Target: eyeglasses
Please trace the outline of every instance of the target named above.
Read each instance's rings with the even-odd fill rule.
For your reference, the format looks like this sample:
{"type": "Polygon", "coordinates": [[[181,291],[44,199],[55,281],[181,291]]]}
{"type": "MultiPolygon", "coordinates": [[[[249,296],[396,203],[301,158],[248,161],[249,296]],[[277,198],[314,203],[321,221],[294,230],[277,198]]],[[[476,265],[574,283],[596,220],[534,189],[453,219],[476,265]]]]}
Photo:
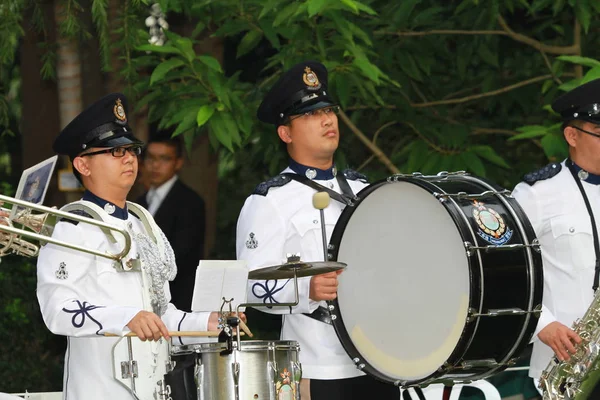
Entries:
{"type": "Polygon", "coordinates": [[[138,156],[142,153],[142,146],[131,146],[129,147],[115,147],[108,149],[82,154],[80,155],[81,157],[85,156],[89,156],[101,154],[111,153],[113,157],[121,158],[125,156],[128,151],[133,155],[138,156]]]}
{"type": "Polygon", "coordinates": [[[339,114],[340,110],[340,106],[329,106],[331,107],[327,107],[308,111],[304,113],[290,117],[289,121],[303,117],[308,117],[306,118],[315,117],[320,117],[324,115],[339,114]]]}
{"type": "Polygon", "coordinates": [[[145,163],[148,164],[158,163],[159,164],[167,164],[176,160],[176,157],[173,157],[165,155],[156,156],[150,155],[146,153],[144,160],[145,163]]]}

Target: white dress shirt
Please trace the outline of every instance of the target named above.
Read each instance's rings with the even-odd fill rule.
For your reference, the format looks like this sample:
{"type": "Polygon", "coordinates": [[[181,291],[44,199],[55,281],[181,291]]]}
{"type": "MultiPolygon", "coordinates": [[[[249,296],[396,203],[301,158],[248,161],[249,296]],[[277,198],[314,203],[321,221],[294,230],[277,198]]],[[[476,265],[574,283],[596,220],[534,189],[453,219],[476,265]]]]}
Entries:
{"type": "Polygon", "coordinates": [[[175,175],[160,186],[156,188],[150,188],[146,196],[148,207],[148,211],[154,216],[165,198],[177,180],[179,176],[175,175]]]}
{"type": "MultiPolygon", "coordinates": [[[[250,270],[285,263],[287,254],[299,254],[303,261],[323,261],[324,257],[322,240],[320,212],[313,207],[312,200],[316,190],[293,180],[281,187],[271,187],[266,195],[253,194],[247,198],[238,220],[236,241],[237,259],[246,260],[250,270]]],[[[298,341],[300,345],[299,359],[302,365],[302,377],[318,379],[338,379],[355,377],[365,374],[358,370],[340,343],[333,326],[313,319],[301,314],[313,312],[319,305],[326,307],[326,301],[319,302],[309,299],[310,277],[298,278],[299,292],[299,305],[292,307],[260,309],[268,313],[284,314],[281,339],[298,341]]],[[[279,280],[257,281],[250,280],[249,285],[248,302],[256,302],[268,304],[294,302],[294,290],[293,280],[279,280]]],[[[336,223],[344,207],[340,202],[332,200],[324,212],[327,238],[328,242],[336,223]]],[[[318,183],[341,193],[337,180],[333,178],[328,180],[314,180],[318,183]]],[[[349,185],[355,194],[368,185],[361,181],[348,179],[349,185]]],[[[294,173],[289,167],[284,173],[294,173]]]]}
{"type": "MultiPolygon", "coordinates": [[[[114,378],[112,351],[119,338],[102,336],[106,333],[122,335],[130,331],[127,325],[136,314],[144,309],[143,296],[144,286],[140,271],[119,272],[111,260],[48,243],[40,251],[37,264],[37,295],[42,315],[48,329],[55,334],[68,336],[68,344],[65,357],[63,385],[63,395],[65,400],[133,400],[131,393],[114,378]]],[[[83,223],[58,222],[51,237],[91,249],[109,252],[115,254],[123,248],[121,243],[111,243],[99,227],[83,223]]],[[[161,318],[169,330],[207,330],[209,313],[184,313],[170,304],[161,318]]],[[[134,237],[136,233],[146,232],[142,222],[129,213],[126,220],[108,216],[106,222],[125,229],[134,237]]],[[[132,246],[127,259],[138,252],[135,240],[132,240],[132,246]]],[[[170,299],[168,280],[164,285],[165,296],[170,299]]],[[[147,341],[139,344],[150,348],[153,342],[147,341]]],[[[187,343],[204,341],[199,338],[194,338],[187,343]]],[[[174,344],[179,344],[179,338],[173,338],[174,344]]],[[[121,242],[121,236],[116,234],[117,240],[121,242]]],[[[137,362],[144,362],[142,356],[137,362]]]]}
{"type": "MultiPolygon", "coordinates": [[[[536,182],[533,186],[522,182],[515,187],[513,194],[526,213],[540,241],[544,275],[543,308],[535,331],[533,351],[531,361],[529,375],[538,380],[542,372],[547,366],[554,354],[551,348],[540,341],[537,334],[551,322],[559,321],[570,328],[576,319],[582,317],[593,300],[593,292],[592,288],[594,276],[595,256],[590,218],[581,193],[569,169],[563,161],[561,171],[551,178],[536,182]]],[[[600,219],[600,186],[581,181],[590,203],[597,223],[600,219]]]]}

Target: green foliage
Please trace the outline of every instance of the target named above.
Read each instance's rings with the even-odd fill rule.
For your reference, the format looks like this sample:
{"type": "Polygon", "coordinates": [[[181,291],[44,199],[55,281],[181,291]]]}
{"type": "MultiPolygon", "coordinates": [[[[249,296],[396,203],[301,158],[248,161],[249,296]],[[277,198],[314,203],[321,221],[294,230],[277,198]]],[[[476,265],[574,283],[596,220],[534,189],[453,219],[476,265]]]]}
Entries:
{"type": "Polygon", "coordinates": [[[62,337],[56,336],[49,332],[43,322],[35,294],[36,282],[35,260],[12,256],[4,256],[0,264],[0,334],[4,338],[2,347],[5,351],[0,352],[0,391],[4,392],[15,393],[27,391],[33,392],[48,391],[62,391],[63,360],[66,340],[62,337]]]}
{"type": "MultiPolygon", "coordinates": [[[[200,65],[194,39],[169,35],[169,43],[161,48],[142,46],[138,50],[150,50],[160,62],[155,64],[150,81],[140,87],[145,99],[150,97],[151,117],[165,127],[176,127],[176,134],[195,135],[208,134],[212,143],[239,154],[240,160],[253,153],[266,168],[265,177],[278,171],[285,161],[285,156],[274,156],[279,150],[271,128],[255,122],[254,113],[264,93],[285,69],[302,60],[315,59],[325,63],[329,71],[330,90],[357,127],[374,141],[401,171],[433,173],[443,170],[467,170],[490,178],[505,186],[513,186],[527,169],[565,156],[565,147],[556,128],[557,118],[543,108],[563,90],[600,75],[595,45],[598,10],[586,2],[567,3],[559,1],[413,1],[271,0],[267,1],[207,0],[195,3],[179,0],[162,3],[166,10],[182,12],[197,21],[199,29],[211,27],[214,36],[235,40],[235,58],[242,62],[269,47],[273,51],[255,82],[248,84],[207,65],[200,65]],[[588,53],[579,56],[571,47],[574,20],[579,22],[583,33],[581,47],[588,53]],[[582,79],[575,79],[575,64],[588,69],[582,79]],[[538,126],[537,132],[527,126],[538,126]]],[[[340,122],[345,135],[336,160],[363,169],[376,179],[390,174],[356,138],[347,133],[340,122]]],[[[240,163],[230,163],[231,171],[240,163]]]]}

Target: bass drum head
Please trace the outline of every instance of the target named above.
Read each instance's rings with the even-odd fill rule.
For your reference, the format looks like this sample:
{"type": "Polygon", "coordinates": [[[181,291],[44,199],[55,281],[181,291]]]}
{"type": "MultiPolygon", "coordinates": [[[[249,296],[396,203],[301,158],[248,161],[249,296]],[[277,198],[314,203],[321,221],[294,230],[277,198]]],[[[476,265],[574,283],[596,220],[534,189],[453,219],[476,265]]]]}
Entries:
{"type": "Polygon", "coordinates": [[[470,291],[469,263],[461,235],[449,212],[431,192],[416,182],[401,181],[392,183],[383,182],[371,185],[359,193],[359,202],[353,207],[346,207],[336,225],[331,239],[333,259],[349,265],[339,277],[338,298],[331,303],[335,308],[334,326],[345,349],[363,371],[387,382],[408,382],[422,380],[437,371],[450,356],[458,343],[465,326],[469,307],[470,291]]]}

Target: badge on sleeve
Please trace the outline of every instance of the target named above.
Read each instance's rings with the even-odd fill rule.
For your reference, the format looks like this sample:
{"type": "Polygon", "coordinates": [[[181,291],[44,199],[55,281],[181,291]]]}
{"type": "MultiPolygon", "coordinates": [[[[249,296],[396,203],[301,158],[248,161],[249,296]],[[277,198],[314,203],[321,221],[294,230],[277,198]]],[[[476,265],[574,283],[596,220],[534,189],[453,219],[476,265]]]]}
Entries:
{"type": "Polygon", "coordinates": [[[250,249],[254,249],[258,247],[258,242],[255,237],[255,235],[252,231],[251,233],[250,231],[249,238],[245,243],[247,248],[250,249]]]}
{"type": "Polygon", "coordinates": [[[66,269],[66,265],[63,261],[59,264],[59,268],[55,271],[56,278],[60,280],[66,280],[68,277],[68,272],[66,269]]]}

